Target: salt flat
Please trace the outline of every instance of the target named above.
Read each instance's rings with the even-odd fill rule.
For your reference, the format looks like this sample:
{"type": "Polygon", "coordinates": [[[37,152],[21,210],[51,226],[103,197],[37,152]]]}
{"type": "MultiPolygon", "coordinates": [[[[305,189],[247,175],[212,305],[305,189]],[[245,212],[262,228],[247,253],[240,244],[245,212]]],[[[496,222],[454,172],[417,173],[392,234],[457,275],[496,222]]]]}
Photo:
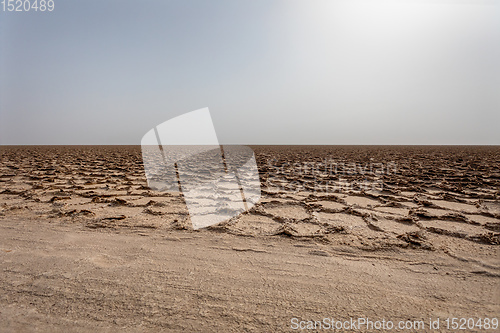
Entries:
{"type": "Polygon", "coordinates": [[[291,319],[318,320],[328,317],[343,319],[363,317],[391,320],[426,320],[430,317],[497,317],[500,309],[498,302],[500,271],[498,263],[485,264],[468,257],[455,258],[446,253],[426,250],[392,249],[373,253],[346,246],[333,246],[312,241],[298,241],[288,238],[249,238],[224,233],[171,231],[96,231],[80,226],[54,222],[9,218],[0,218],[0,290],[0,331],[7,332],[23,331],[79,332],[106,331],[209,331],[234,332],[291,331],[291,319]]]}
{"type": "Polygon", "coordinates": [[[254,146],[261,181],[262,197],[248,212],[206,229],[193,230],[182,193],[154,191],[147,186],[139,146],[10,146],[0,149],[0,331],[86,332],[91,331],[207,331],[234,332],[291,331],[291,319],[320,320],[326,317],[344,319],[367,317],[377,320],[425,320],[431,317],[481,318],[498,316],[500,308],[500,152],[499,147],[279,146],[254,146]]]}

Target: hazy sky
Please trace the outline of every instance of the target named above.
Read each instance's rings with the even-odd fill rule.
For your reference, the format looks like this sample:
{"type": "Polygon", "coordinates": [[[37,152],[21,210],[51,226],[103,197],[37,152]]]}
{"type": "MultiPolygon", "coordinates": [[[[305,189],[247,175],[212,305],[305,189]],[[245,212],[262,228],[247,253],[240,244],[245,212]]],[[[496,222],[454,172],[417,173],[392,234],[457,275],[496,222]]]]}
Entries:
{"type": "Polygon", "coordinates": [[[0,12],[0,144],[139,144],[143,135],[154,126],[178,115],[209,106],[220,143],[277,144],[500,144],[500,1],[420,0],[369,1],[345,0],[236,0],[193,1],[55,0],[54,12],[0,12]]]}

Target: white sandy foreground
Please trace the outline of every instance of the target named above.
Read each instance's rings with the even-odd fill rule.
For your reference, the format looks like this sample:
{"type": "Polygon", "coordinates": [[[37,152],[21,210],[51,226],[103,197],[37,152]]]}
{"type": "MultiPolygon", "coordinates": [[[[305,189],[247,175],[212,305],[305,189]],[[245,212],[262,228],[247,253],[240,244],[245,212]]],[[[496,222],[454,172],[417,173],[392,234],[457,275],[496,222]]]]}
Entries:
{"type": "Polygon", "coordinates": [[[256,332],[293,331],[293,321],[322,320],[327,317],[342,320],[365,318],[372,320],[411,321],[424,320],[425,328],[419,331],[429,331],[429,317],[441,319],[441,331],[445,331],[443,320],[449,317],[468,318],[500,317],[500,299],[498,258],[493,258],[488,264],[463,256],[459,257],[436,251],[394,248],[383,251],[370,252],[348,247],[327,245],[310,241],[298,241],[283,237],[262,238],[244,237],[210,231],[146,230],[93,230],[74,224],[2,217],[0,221],[0,332],[140,332],[144,331],[187,332],[256,332]]]}

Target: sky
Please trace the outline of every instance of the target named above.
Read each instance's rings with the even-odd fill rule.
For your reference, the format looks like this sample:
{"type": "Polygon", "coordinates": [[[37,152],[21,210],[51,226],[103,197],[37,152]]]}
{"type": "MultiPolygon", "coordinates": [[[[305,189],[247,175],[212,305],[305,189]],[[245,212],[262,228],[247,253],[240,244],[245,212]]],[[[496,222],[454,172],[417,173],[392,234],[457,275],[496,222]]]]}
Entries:
{"type": "Polygon", "coordinates": [[[140,144],[142,136],[155,126],[184,113],[208,107],[220,143],[229,144],[500,144],[500,0],[181,0],[176,1],[144,0],[54,0],[55,7],[53,12],[0,12],[0,144],[140,144]]]}

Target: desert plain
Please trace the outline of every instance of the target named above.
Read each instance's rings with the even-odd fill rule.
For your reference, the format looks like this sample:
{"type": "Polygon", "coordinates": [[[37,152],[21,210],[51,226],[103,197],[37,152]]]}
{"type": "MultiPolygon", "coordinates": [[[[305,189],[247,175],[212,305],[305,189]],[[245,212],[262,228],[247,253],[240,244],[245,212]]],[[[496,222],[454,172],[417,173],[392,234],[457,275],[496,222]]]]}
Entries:
{"type": "MultiPolygon", "coordinates": [[[[139,146],[1,146],[0,154],[0,332],[252,332],[329,331],[325,328],[295,329],[294,322],[321,321],[326,318],[345,321],[361,318],[409,323],[424,322],[420,328],[394,331],[452,331],[443,322],[448,318],[500,318],[500,146],[253,146],[261,184],[261,198],[251,209],[222,223],[198,230],[193,230],[182,192],[156,191],[148,187],[139,146]],[[431,328],[428,321],[439,319],[440,328],[431,328]]],[[[358,326],[350,331],[384,331],[358,326]]],[[[496,331],[474,327],[467,332],[496,331]]]]}

